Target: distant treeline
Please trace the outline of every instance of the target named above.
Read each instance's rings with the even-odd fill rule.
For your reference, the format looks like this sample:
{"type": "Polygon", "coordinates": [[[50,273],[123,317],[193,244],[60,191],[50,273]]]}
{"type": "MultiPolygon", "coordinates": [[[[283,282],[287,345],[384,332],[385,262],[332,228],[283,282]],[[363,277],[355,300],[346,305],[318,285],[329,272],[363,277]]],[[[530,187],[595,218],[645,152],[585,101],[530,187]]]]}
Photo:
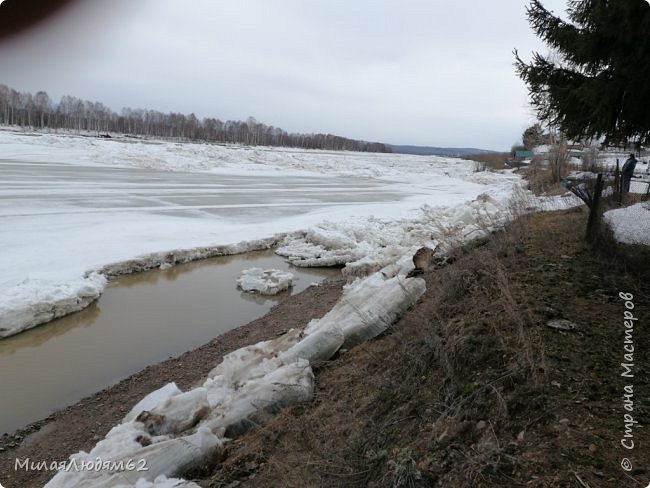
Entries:
{"type": "Polygon", "coordinates": [[[62,129],[94,132],[98,134],[121,133],[126,135],[165,138],[187,141],[200,141],[319,149],[376,152],[391,152],[390,146],[380,143],[371,143],[328,134],[304,134],[288,133],[282,129],[266,125],[251,117],[244,121],[223,121],[213,118],[198,119],[194,114],[164,113],[155,110],[124,108],[119,115],[100,102],[93,102],[64,95],[58,104],[53,102],[45,91],[40,91],[33,95],[27,92],[19,92],[0,83],[0,124],[36,128],[62,129]]]}

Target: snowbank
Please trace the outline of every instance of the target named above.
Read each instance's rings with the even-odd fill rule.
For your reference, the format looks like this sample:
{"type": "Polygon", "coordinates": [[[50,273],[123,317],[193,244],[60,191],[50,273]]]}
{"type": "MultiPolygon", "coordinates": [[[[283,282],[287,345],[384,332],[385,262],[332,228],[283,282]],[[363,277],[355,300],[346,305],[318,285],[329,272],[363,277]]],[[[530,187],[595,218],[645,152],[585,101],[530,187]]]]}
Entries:
{"type": "Polygon", "coordinates": [[[382,219],[378,218],[358,219],[348,219],[342,222],[321,222],[302,234],[296,233],[287,237],[275,253],[287,258],[292,265],[304,267],[344,265],[343,274],[352,277],[363,277],[396,263],[405,256],[411,257],[416,250],[424,246],[435,248],[444,242],[450,245],[462,244],[485,236],[505,224],[510,215],[506,204],[486,194],[480,194],[476,199],[454,207],[434,207],[425,204],[420,207],[411,219],[382,219]]]}
{"type": "Polygon", "coordinates": [[[275,295],[282,291],[287,290],[292,287],[294,276],[292,273],[274,269],[250,268],[242,271],[242,275],[237,281],[238,286],[244,291],[249,292],[255,292],[264,295],[275,295]]]}

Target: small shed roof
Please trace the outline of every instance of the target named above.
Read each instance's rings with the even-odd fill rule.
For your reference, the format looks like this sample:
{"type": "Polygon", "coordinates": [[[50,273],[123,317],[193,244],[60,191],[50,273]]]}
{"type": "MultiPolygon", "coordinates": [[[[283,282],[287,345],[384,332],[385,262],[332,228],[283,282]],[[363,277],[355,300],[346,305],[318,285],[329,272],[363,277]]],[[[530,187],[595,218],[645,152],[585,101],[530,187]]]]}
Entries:
{"type": "Polygon", "coordinates": [[[534,157],[534,153],[532,151],[526,150],[516,150],[515,153],[515,158],[520,159],[530,158],[534,157]]]}

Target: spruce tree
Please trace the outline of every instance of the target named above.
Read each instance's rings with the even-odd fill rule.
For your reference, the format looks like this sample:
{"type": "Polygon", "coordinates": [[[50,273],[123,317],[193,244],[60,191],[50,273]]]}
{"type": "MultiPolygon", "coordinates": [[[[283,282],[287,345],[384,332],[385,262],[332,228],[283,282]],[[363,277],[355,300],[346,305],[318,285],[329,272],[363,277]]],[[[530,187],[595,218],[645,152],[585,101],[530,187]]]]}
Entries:
{"type": "Polygon", "coordinates": [[[544,56],[535,52],[530,63],[523,62],[515,49],[517,73],[527,85],[532,105],[540,119],[558,127],[567,138],[576,139],[604,137],[606,144],[620,144],[632,138],[645,145],[650,143],[650,4],[645,0],[569,0],[567,10],[567,20],[557,17],[547,10],[539,0],[533,0],[527,9],[528,20],[533,30],[551,49],[551,54],[544,56]]]}

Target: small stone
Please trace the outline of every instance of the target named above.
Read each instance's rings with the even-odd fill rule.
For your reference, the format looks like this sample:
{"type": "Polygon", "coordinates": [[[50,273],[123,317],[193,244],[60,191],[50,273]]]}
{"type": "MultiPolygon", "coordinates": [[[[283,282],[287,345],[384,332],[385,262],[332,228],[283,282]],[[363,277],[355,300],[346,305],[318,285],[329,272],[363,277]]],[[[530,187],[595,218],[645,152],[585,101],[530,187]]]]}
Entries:
{"type": "Polygon", "coordinates": [[[442,446],[448,444],[449,440],[448,429],[446,429],[437,439],[437,443],[442,446]]]}
{"type": "Polygon", "coordinates": [[[553,380],[552,382],[551,380],[551,385],[557,387],[557,388],[561,388],[561,383],[555,380],[553,380]]]}
{"type": "Polygon", "coordinates": [[[567,419],[561,419],[558,424],[554,426],[554,430],[557,432],[566,432],[568,429],[569,420],[567,419]]]}
{"type": "Polygon", "coordinates": [[[590,453],[594,453],[598,451],[598,447],[594,444],[590,444],[588,447],[588,449],[590,453]]]}
{"type": "Polygon", "coordinates": [[[475,429],[480,432],[481,431],[485,430],[487,426],[487,423],[484,421],[482,420],[476,423],[475,429]]]}
{"type": "Polygon", "coordinates": [[[546,323],[547,327],[557,330],[568,331],[572,330],[576,328],[576,324],[565,319],[554,319],[546,323]]]}

